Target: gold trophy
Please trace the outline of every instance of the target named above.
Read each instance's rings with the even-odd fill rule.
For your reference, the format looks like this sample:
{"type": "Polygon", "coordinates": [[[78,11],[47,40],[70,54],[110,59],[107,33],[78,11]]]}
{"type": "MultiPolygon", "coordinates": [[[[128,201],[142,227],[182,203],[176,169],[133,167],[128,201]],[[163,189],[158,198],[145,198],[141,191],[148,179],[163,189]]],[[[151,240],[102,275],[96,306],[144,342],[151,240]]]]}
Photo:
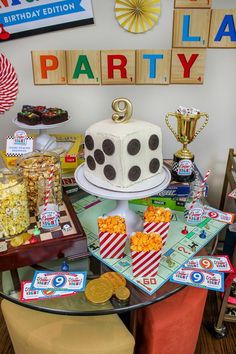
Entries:
{"type": "Polygon", "coordinates": [[[168,113],[165,118],[166,123],[168,127],[174,135],[179,142],[183,144],[183,147],[174,154],[171,174],[173,179],[180,182],[190,182],[195,179],[194,166],[193,167],[194,156],[192,152],[188,149],[187,145],[193,141],[196,137],[204,128],[207,125],[209,117],[207,113],[201,113],[195,109],[186,109],[185,107],[181,107],[174,113],[168,113]],[[171,125],[169,121],[169,117],[173,116],[177,119],[177,133],[171,125]],[[205,117],[205,120],[201,127],[197,130],[197,122],[201,117],[205,117]]]}

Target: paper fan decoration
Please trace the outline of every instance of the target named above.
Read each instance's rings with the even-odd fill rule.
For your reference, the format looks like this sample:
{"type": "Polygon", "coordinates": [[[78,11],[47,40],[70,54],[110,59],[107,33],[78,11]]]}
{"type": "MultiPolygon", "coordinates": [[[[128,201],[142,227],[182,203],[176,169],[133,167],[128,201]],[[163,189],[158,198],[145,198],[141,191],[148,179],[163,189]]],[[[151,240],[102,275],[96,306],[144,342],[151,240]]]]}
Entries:
{"type": "Polygon", "coordinates": [[[17,95],[18,91],[18,82],[16,73],[12,65],[11,64],[3,54],[0,54],[0,114],[2,114],[6,111],[13,105],[17,95]]]}
{"type": "Polygon", "coordinates": [[[116,0],[115,8],[116,18],[121,26],[126,30],[133,33],[141,33],[145,32],[149,30],[158,22],[160,14],[160,0],[116,0]]]}

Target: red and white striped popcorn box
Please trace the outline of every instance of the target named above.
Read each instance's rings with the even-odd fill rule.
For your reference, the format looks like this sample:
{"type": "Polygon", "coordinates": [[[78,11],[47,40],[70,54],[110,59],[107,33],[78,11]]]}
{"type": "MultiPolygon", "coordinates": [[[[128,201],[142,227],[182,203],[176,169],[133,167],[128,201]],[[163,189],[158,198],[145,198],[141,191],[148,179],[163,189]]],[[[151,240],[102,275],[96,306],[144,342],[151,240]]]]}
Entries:
{"type": "Polygon", "coordinates": [[[127,234],[115,233],[103,232],[99,232],[100,248],[100,254],[102,258],[123,258],[124,256],[124,251],[127,239],[127,234]]]}
{"type": "Polygon", "coordinates": [[[154,232],[160,235],[162,239],[163,247],[165,246],[168,233],[170,225],[170,222],[144,222],[144,232],[149,233],[154,232]]]}
{"type": "Polygon", "coordinates": [[[131,252],[132,260],[133,276],[136,277],[153,277],[157,276],[157,275],[162,253],[162,249],[158,251],[133,251],[131,252]]]}

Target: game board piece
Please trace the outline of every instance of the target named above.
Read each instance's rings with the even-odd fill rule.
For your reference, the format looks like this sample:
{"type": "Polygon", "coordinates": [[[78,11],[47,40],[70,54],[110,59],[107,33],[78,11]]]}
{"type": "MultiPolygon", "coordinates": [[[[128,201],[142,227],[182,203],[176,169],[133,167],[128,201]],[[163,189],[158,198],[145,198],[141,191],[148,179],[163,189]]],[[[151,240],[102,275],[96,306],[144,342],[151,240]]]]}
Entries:
{"type": "Polygon", "coordinates": [[[69,270],[69,265],[65,262],[67,261],[63,261],[63,262],[61,266],[61,271],[68,272],[69,270]]]}
{"type": "Polygon", "coordinates": [[[202,230],[199,235],[199,236],[201,239],[205,239],[207,235],[206,234],[205,230],[202,230]]]}
{"type": "Polygon", "coordinates": [[[38,238],[36,236],[32,236],[30,240],[29,241],[30,244],[33,244],[39,242],[38,238]]]}
{"type": "Polygon", "coordinates": [[[37,227],[39,226],[35,226],[33,232],[34,235],[37,236],[41,234],[41,232],[39,228],[37,227]]]}
{"type": "Polygon", "coordinates": [[[69,224],[65,224],[63,227],[63,230],[66,232],[70,231],[72,229],[70,225],[69,224]]]}
{"type": "Polygon", "coordinates": [[[166,261],[169,267],[172,268],[175,264],[175,262],[170,258],[172,257],[168,256],[167,257],[166,261]]]}
{"type": "Polygon", "coordinates": [[[182,234],[187,235],[189,233],[187,229],[187,226],[185,226],[183,230],[181,232],[182,234]]]}

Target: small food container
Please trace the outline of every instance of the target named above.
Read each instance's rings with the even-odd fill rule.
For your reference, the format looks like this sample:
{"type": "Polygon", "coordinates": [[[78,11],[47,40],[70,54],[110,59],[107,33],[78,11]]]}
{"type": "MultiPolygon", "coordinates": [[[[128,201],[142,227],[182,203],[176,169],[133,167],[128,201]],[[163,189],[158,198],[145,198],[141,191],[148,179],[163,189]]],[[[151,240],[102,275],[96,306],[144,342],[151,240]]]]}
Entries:
{"type": "Polygon", "coordinates": [[[60,158],[57,154],[50,152],[46,151],[41,153],[35,152],[23,155],[17,160],[17,167],[19,171],[22,175],[25,181],[27,192],[29,208],[30,212],[36,212],[37,208],[38,193],[39,187],[39,182],[43,181],[47,182],[52,177],[53,186],[54,190],[53,191],[58,205],[62,205],[62,190],[61,177],[60,158]]]}
{"type": "Polygon", "coordinates": [[[100,243],[100,254],[102,258],[107,258],[118,259],[124,257],[124,251],[127,239],[127,234],[126,230],[125,219],[119,216],[109,216],[105,217],[99,217],[98,220],[99,239],[100,243]]]}
{"type": "Polygon", "coordinates": [[[144,215],[144,232],[149,233],[154,232],[160,235],[162,239],[163,244],[163,248],[165,246],[172,216],[171,210],[168,208],[150,206],[145,210],[144,215]]]}
{"type": "Polygon", "coordinates": [[[161,236],[153,232],[149,234],[144,232],[136,232],[131,235],[130,242],[133,276],[141,278],[148,278],[157,276],[158,272],[158,269],[160,262],[162,254],[162,250],[163,246],[161,236]]]}
{"type": "Polygon", "coordinates": [[[16,173],[12,173],[6,169],[2,169],[0,172],[0,238],[10,238],[15,236],[25,231],[29,226],[30,222],[28,206],[26,189],[24,181],[22,176],[16,173]]]}

